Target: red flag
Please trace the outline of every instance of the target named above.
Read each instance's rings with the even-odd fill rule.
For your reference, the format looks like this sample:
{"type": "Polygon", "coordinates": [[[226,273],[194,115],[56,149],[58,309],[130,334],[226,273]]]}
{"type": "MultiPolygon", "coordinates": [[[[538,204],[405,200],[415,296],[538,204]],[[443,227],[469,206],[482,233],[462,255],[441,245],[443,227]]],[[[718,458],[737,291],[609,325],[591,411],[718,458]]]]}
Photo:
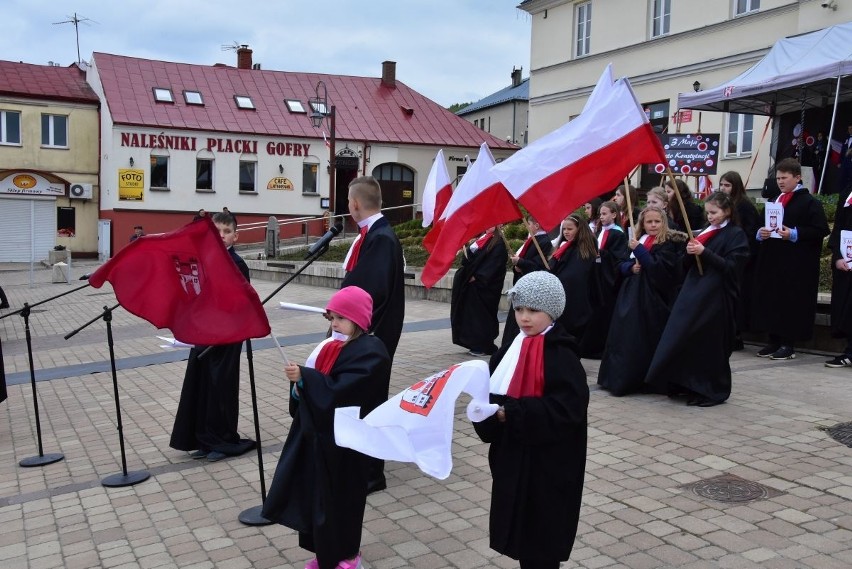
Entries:
{"type": "Polygon", "coordinates": [[[712,180],[709,175],[704,175],[699,177],[699,183],[698,198],[703,200],[709,197],[714,191],[713,184],[712,180]]]}
{"type": "Polygon", "coordinates": [[[829,160],[831,164],[836,166],[840,164],[841,160],[842,142],[835,140],[831,140],[830,145],[829,156],[829,160]]]}
{"type": "Polygon", "coordinates": [[[448,272],[457,253],[464,243],[483,232],[487,228],[519,219],[522,215],[516,202],[492,173],[492,166],[496,163],[487,145],[483,143],[480,148],[479,156],[464,176],[454,192],[439,222],[443,224],[433,249],[422,272],[421,281],[429,289],[448,272]]]}
{"type": "Polygon", "coordinates": [[[564,126],[537,140],[494,167],[495,176],[544,228],[554,227],[578,207],[598,195],[615,187],[637,164],[666,162],[664,151],[642,108],[638,103],[627,79],[621,79],[613,83],[607,67],[582,113],[564,126]]]}
{"type": "Polygon", "coordinates": [[[227,344],[269,335],[270,325],[256,292],[241,273],[225,247],[213,222],[207,217],[169,233],[143,236],[128,245],[91,275],[88,283],[99,289],[106,280],[111,283],[119,303],[127,310],[160,328],[169,328],[176,339],[187,344],[206,345],[227,344]]]}
{"type": "Polygon", "coordinates": [[[431,252],[437,239],[441,226],[438,222],[452,194],[452,184],[446,166],[442,150],[439,150],[425,184],[423,192],[422,205],[423,218],[421,226],[426,227],[432,224],[432,229],[428,232],[423,241],[424,248],[431,252]]]}

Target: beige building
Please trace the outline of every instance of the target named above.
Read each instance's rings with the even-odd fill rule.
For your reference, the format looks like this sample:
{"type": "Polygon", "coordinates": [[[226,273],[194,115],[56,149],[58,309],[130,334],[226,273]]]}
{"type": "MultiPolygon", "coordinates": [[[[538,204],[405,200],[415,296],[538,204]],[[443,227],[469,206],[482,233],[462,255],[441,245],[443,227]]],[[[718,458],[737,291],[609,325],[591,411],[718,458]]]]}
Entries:
{"type": "Polygon", "coordinates": [[[471,122],[486,132],[519,146],[526,146],[528,131],[529,78],[522,79],[522,69],[513,68],[511,75],[511,82],[508,86],[473,103],[456,112],[456,114],[471,122]]]}
{"type": "MultiPolygon", "coordinates": [[[[789,0],[524,0],[519,7],[532,15],[529,132],[531,142],[558,127],[580,113],[592,89],[606,66],[612,62],[614,77],[627,76],[658,133],[719,133],[720,139],[717,171],[738,170],[749,188],[761,187],[774,159],[797,154],[780,121],[763,116],[701,111],[677,112],[678,93],[719,86],[759,61],[777,40],[852,20],[852,3],[843,1],[789,0]]],[[[828,132],[832,111],[830,103],[811,113],[806,120],[805,130],[828,132]]],[[[632,180],[646,188],[657,184],[660,177],[647,167],[632,180]]],[[[718,185],[718,176],[713,176],[714,185],[718,185]]]]}
{"type": "Polygon", "coordinates": [[[74,255],[96,257],[98,252],[98,208],[99,100],[86,82],[84,73],[75,65],[68,67],[46,66],[0,61],[0,219],[0,261],[40,261],[49,257],[49,252],[58,244],[70,249],[74,255]]]}

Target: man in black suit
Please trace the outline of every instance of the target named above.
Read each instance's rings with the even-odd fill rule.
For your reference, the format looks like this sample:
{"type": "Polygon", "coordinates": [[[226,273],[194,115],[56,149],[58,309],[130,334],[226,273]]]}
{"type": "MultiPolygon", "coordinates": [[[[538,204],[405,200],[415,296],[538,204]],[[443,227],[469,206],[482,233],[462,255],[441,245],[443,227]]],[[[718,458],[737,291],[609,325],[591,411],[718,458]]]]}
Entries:
{"type": "MultiPolygon", "coordinates": [[[[352,180],[349,185],[348,206],[350,214],[359,227],[359,235],[354,241],[344,262],[346,273],[340,287],[357,286],[370,293],[373,301],[372,323],[370,332],[383,341],[392,360],[401,335],[405,308],[404,277],[404,262],[401,244],[388,221],[381,212],[382,198],[380,184],[371,176],[364,176],[352,180]]],[[[370,471],[368,492],[385,489],[386,485],[383,469],[383,461],[375,460],[370,471]]],[[[389,391],[389,384],[383,386],[386,395],[389,391]]],[[[362,409],[363,416],[373,409],[362,409]]]]}

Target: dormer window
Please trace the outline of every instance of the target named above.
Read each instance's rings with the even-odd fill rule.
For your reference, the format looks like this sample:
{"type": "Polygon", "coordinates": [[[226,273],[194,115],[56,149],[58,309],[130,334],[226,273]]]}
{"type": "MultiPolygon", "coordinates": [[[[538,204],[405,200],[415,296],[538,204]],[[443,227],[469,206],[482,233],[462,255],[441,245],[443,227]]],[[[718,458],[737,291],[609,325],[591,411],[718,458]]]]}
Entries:
{"type": "Polygon", "coordinates": [[[191,105],[203,105],[203,98],[200,92],[194,91],[185,90],[183,93],[186,104],[191,105]]]}
{"type": "Polygon", "coordinates": [[[171,90],[167,88],[154,87],[153,90],[154,97],[156,102],[170,103],[174,103],[174,98],[171,90]]]}
{"type": "Polygon", "coordinates": [[[288,108],[291,113],[307,113],[301,101],[293,99],[286,99],[285,102],[288,108]]]}
{"type": "Polygon", "coordinates": [[[237,107],[241,109],[245,109],[254,110],[255,108],[254,104],[252,100],[249,96],[245,96],[235,95],[234,97],[237,107]]]}

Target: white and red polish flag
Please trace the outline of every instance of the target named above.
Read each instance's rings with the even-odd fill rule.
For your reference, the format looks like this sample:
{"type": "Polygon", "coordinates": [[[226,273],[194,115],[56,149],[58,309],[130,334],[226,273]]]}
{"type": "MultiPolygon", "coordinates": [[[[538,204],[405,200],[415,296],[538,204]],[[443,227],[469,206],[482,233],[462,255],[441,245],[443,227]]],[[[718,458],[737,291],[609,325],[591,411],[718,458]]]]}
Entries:
{"type": "Polygon", "coordinates": [[[524,148],[493,168],[494,175],[545,229],[554,227],[578,207],[595,197],[617,186],[640,163],[665,163],[665,153],[626,77],[613,82],[609,66],[602,75],[582,113],[573,120],[524,148]]]}
{"type": "Polygon", "coordinates": [[[421,280],[425,287],[430,288],[448,272],[459,250],[467,241],[483,232],[486,228],[520,219],[522,215],[517,203],[502,184],[495,177],[492,170],[495,161],[487,145],[483,142],[477,159],[463,177],[453,193],[439,221],[443,225],[421,275],[421,280]]]}
{"type": "Polygon", "coordinates": [[[441,216],[452,195],[452,185],[443,155],[443,150],[439,150],[436,156],[424,187],[422,202],[422,228],[432,225],[432,229],[426,235],[423,242],[425,248],[431,252],[433,248],[441,229],[442,223],[440,222],[441,216]]]}
{"type": "Polygon", "coordinates": [[[712,180],[709,175],[704,175],[699,177],[698,184],[698,198],[702,200],[706,199],[713,193],[714,189],[712,180]]]}

